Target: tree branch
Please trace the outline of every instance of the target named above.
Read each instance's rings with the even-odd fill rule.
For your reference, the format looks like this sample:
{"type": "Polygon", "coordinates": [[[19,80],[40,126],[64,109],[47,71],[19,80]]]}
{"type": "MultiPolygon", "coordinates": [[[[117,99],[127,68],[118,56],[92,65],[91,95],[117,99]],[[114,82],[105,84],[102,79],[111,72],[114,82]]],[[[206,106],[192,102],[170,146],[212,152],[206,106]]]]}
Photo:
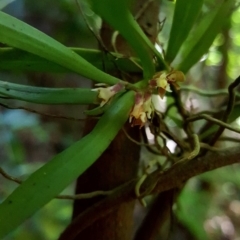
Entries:
{"type": "MultiPolygon", "coordinates": [[[[222,120],[223,122],[227,122],[229,116],[232,111],[233,107],[234,107],[235,99],[235,89],[240,83],[240,75],[234,82],[229,85],[228,90],[229,95],[228,102],[226,110],[223,115],[222,120]]],[[[211,140],[210,139],[209,145],[213,146],[216,142],[223,132],[225,128],[224,126],[220,126],[219,128],[211,140]]]]}
{"type": "MultiPolygon", "coordinates": [[[[208,171],[210,171],[218,168],[236,163],[240,163],[240,148],[239,147],[229,148],[222,151],[209,153],[205,156],[174,164],[171,168],[161,172],[158,171],[154,172],[148,176],[141,186],[142,196],[149,194],[149,189],[153,189],[150,194],[159,193],[181,186],[185,182],[192,177],[208,171]]],[[[60,240],[68,239],[69,240],[73,239],[80,232],[92,224],[97,220],[109,214],[121,204],[134,201],[136,197],[134,193],[134,189],[138,179],[135,179],[115,189],[112,194],[80,214],[66,229],[62,234],[59,239],[60,240]]]]}
{"type": "MultiPolygon", "coordinates": [[[[59,195],[54,198],[59,199],[70,200],[74,200],[79,199],[77,200],[84,199],[88,199],[101,196],[105,196],[109,195],[113,193],[110,189],[110,191],[106,191],[98,190],[99,191],[94,191],[89,193],[85,193],[73,195],[59,195]]],[[[15,177],[11,176],[7,173],[0,167],[0,174],[7,179],[14,182],[18,184],[22,184],[23,180],[20,179],[15,177]]]]}
{"type": "MultiPolygon", "coordinates": [[[[20,106],[14,107],[8,105],[0,102],[0,106],[2,106],[9,109],[13,109],[24,110],[32,113],[41,115],[47,117],[55,118],[59,118],[68,120],[77,121],[86,121],[87,118],[81,119],[83,118],[78,118],[70,117],[62,115],[58,115],[42,112],[40,112],[36,110],[25,107],[20,106]]],[[[93,116],[92,118],[94,118],[93,116]]]]}
{"type": "MultiPolygon", "coordinates": [[[[236,128],[235,128],[228,124],[223,121],[217,119],[210,116],[206,114],[197,115],[199,114],[192,116],[188,118],[187,117],[187,121],[192,122],[190,121],[195,121],[203,119],[210,121],[220,126],[220,128],[224,130],[225,128],[237,133],[240,133],[240,130],[236,128]]],[[[212,145],[215,143],[212,143],[208,145],[212,145]]]]}
{"type": "MultiPolygon", "coordinates": [[[[193,92],[201,96],[206,97],[215,97],[223,95],[228,95],[228,93],[227,89],[215,90],[209,91],[211,90],[204,90],[191,86],[181,86],[180,91],[188,91],[192,93],[193,92]]],[[[240,94],[239,95],[240,97],[240,94]]]]}

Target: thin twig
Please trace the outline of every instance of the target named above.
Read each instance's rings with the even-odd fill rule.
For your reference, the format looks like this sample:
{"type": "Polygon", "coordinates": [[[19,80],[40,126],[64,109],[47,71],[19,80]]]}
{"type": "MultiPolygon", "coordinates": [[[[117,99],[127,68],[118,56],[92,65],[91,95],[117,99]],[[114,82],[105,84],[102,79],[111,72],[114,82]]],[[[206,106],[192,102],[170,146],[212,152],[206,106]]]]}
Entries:
{"type": "MultiPolygon", "coordinates": [[[[187,91],[196,93],[201,96],[208,97],[215,97],[223,95],[228,95],[228,91],[227,89],[215,90],[211,91],[207,90],[203,90],[192,86],[181,86],[180,91],[187,91]]],[[[240,94],[238,94],[239,95],[240,97],[240,94]]]]}
{"type": "Polygon", "coordinates": [[[84,193],[73,195],[61,195],[54,197],[57,199],[74,200],[86,199],[93,198],[99,196],[106,196],[112,194],[113,192],[112,190],[108,191],[104,191],[98,190],[100,191],[95,191],[88,193],[84,193]]]}
{"type": "MultiPolygon", "coordinates": [[[[222,116],[225,111],[225,106],[217,110],[208,110],[197,112],[197,115],[207,114],[208,115],[217,115],[222,116]]],[[[235,101],[234,107],[236,107],[240,105],[240,103],[238,100],[236,103],[235,101]]]]}
{"type": "Polygon", "coordinates": [[[161,132],[168,138],[176,143],[178,147],[182,149],[182,150],[187,149],[190,147],[186,145],[184,141],[182,141],[174,134],[170,131],[168,127],[165,123],[164,121],[160,120],[161,128],[161,132]]]}
{"type": "Polygon", "coordinates": [[[240,139],[238,138],[226,137],[222,137],[217,140],[219,141],[230,141],[239,143],[240,141],[240,139]]]}
{"type": "Polygon", "coordinates": [[[150,147],[154,146],[154,145],[147,143],[140,142],[132,138],[128,133],[124,127],[122,127],[122,129],[127,138],[134,143],[141,146],[146,146],[150,147]]]}
{"type": "MultiPolygon", "coordinates": [[[[226,123],[222,121],[212,117],[206,114],[200,114],[202,115],[198,115],[192,116],[186,119],[187,121],[191,122],[203,119],[210,121],[218,125],[222,128],[225,129],[225,128],[237,133],[240,133],[240,129],[237,129],[226,123]]],[[[211,145],[210,142],[209,145],[211,145]]]]}
{"type": "Polygon", "coordinates": [[[140,9],[135,15],[134,17],[136,21],[137,20],[145,13],[145,12],[151,2],[153,2],[153,0],[147,0],[140,9]]]}
{"type": "MultiPolygon", "coordinates": [[[[157,140],[158,135],[154,134],[154,142],[156,147],[159,151],[159,153],[160,151],[162,155],[168,157],[166,158],[171,158],[171,156],[170,156],[168,151],[166,151],[166,149],[159,144],[158,139],[157,140]]],[[[162,136],[158,136],[161,137],[163,140],[162,136]]]]}
{"type": "Polygon", "coordinates": [[[157,126],[156,123],[152,123],[149,125],[151,133],[154,135],[154,143],[156,147],[162,155],[167,157],[167,159],[169,159],[173,162],[175,162],[174,156],[173,158],[171,154],[169,154],[170,152],[166,145],[166,140],[165,135],[164,137],[162,133],[161,135],[161,129],[160,118],[158,117],[159,118],[155,118],[158,122],[157,124],[160,124],[157,126]],[[160,137],[164,143],[164,147],[161,147],[157,139],[159,137],[160,137]]]}
{"type": "Polygon", "coordinates": [[[7,179],[16,183],[21,184],[22,182],[23,181],[15,177],[11,176],[8,174],[0,167],[0,174],[7,179]]]}
{"type": "MultiPolygon", "coordinates": [[[[189,115],[185,109],[184,108],[183,103],[182,105],[180,94],[177,89],[173,86],[171,87],[172,91],[172,94],[174,98],[176,107],[177,107],[179,113],[182,117],[183,121],[184,120],[189,117],[189,115]]],[[[193,130],[191,124],[187,123],[189,122],[184,121],[183,128],[189,139],[190,139],[193,133],[193,130]]]]}
{"type": "MultiPolygon", "coordinates": [[[[240,75],[234,82],[229,85],[228,90],[229,95],[227,107],[225,113],[224,113],[222,118],[222,122],[227,122],[229,116],[232,111],[233,107],[234,107],[235,99],[235,89],[240,83],[240,75]]],[[[226,126],[222,125],[221,124],[218,130],[210,141],[209,144],[209,145],[213,146],[218,139],[220,137],[224,130],[226,126]]]]}
{"type": "Polygon", "coordinates": [[[200,143],[200,147],[211,151],[216,151],[214,152],[218,151],[222,151],[222,149],[215,147],[213,147],[208,144],[201,142],[200,143]]]}
{"type": "Polygon", "coordinates": [[[182,158],[178,161],[177,162],[177,163],[181,162],[188,161],[196,157],[197,157],[198,153],[199,155],[200,149],[200,144],[199,139],[197,134],[193,134],[192,136],[193,142],[193,147],[192,151],[182,158]]]}
{"type": "MultiPolygon", "coordinates": [[[[130,136],[127,132],[125,128],[123,127],[122,129],[125,134],[129,140],[133,142],[138,145],[143,146],[150,148],[155,146],[160,152],[168,158],[171,158],[171,155],[170,157],[168,153],[169,151],[170,150],[167,151],[166,152],[164,148],[161,148],[161,147],[157,141],[155,139],[155,143],[154,145],[152,144],[145,143],[137,141],[130,136]]],[[[154,151],[153,153],[158,155],[162,155],[160,153],[155,151],[152,149],[151,148],[150,152],[154,151]]],[[[161,135],[159,135],[161,138],[165,140],[161,135]]],[[[153,137],[156,139],[157,136],[153,137]]],[[[167,148],[166,145],[165,147],[167,148]]]]}
{"type": "Polygon", "coordinates": [[[102,40],[99,34],[96,33],[92,27],[93,26],[90,26],[89,22],[86,17],[81,5],[79,1],[77,0],[76,1],[76,3],[83,17],[85,23],[88,28],[96,39],[101,47],[103,47],[101,48],[105,50],[104,51],[108,53],[109,52],[102,40]]]}
{"type": "MultiPolygon", "coordinates": [[[[230,148],[226,150],[217,152],[213,152],[203,157],[183,162],[179,162],[169,169],[165,171],[161,172],[158,171],[154,172],[147,177],[141,186],[141,192],[149,192],[146,190],[153,188],[151,194],[164,192],[169,190],[180,186],[190,178],[199,174],[232,164],[239,163],[239,158],[240,150],[239,146],[234,148],[230,148]]],[[[119,207],[120,204],[133,202],[136,198],[134,192],[135,186],[138,180],[135,179],[115,189],[114,193],[108,196],[108,197],[97,203],[80,214],[76,217],[60,236],[59,240],[63,240],[67,239],[70,240],[74,239],[79,233],[98,220],[103,217],[107,215],[119,207]]]]}
{"type": "Polygon", "coordinates": [[[156,134],[156,135],[160,136],[162,132],[168,139],[169,139],[175,142],[178,146],[178,147],[182,149],[182,150],[190,148],[184,143],[186,142],[181,141],[178,137],[171,132],[166,124],[161,117],[157,114],[156,113],[155,117],[157,120],[157,124],[151,123],[150,126],[153,126],[154,131],[156,134]]]}
{"type": "Polygon", "coordinates": [[[141,196],[140,190],[141,186],[147,177],[149,175],[146,173],[142,175],[136,184],[135,187],[134,191],[135,191],[136,196],[139,200],[139,202],[140,202],[142,206],[146,207],[147,205],[145,201],[141,196]]]}
{"type": "MultiPolygon", "coordinates": [[[[159,151],[156,150],[149,146],[145,146],[147,150],[153,154],[158,155],[158,156],[161,155],[159,151]]],[[[141,131],[144,142],[146,144],[148,141],[147,135],[145,129],[142,128],[141,130],[143,131],[141,131]]]]}
{"type": "Polygon", "coordinates": [[[175,107],[175,103],[172,103],[168,105],[166,110],[163,116],[163,120],[168,114],[168,113],[172,107],[175,107]]]}
{"type": "MultiPolygon", "coordinates": [[[[88,193],[84,193],[73,195],[59,195],[54,198],[58,199],[73,200],[86,199],[93,198],[99,196],[106,196],[112,194],[113,192],[112,190],[108,191],[104,191],[98,190],[100,191],[96,191],[88,193]]],[[[18,184],[20,184],[24,181],[20,179],[15,177],[11,176],[7,173],[0,167],[0,174],[7,179],[14,182],[18,184]]]]}
{"type": "Polygon", "coordinates": [[[20,106],[16,107],[13,107],[6,104],[0,103],[0,106],[2,106],[9,109],[18,109],[23,110],[34,113],[34,114],[38,114],[43,116],[55,118],[59,118],[68,120],[79,121],[86,121],[86,118],[82,119],[78,118],[69,117],[61,115],[58,115],[46,113],[40,112],[36,110],[25,107],[20,106]]]}
{"type": "Polygon", "coordinates": [[[210,115],[218,114],[221,112],[218,110],[203,110],[205,111],[201,111],[196,113],[197,115],[201,115],[205,114],[210,115]]]}

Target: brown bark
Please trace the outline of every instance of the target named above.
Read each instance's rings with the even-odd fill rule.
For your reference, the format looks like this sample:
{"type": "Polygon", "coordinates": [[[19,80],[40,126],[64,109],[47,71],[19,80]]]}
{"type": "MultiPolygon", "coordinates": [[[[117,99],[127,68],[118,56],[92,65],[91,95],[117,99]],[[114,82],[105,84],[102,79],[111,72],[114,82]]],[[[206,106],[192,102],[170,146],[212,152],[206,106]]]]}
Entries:
{"type": "MultiPolygon", "coordinates": [[[[128,181],[134,176],[136,176],[140,151],[139,147],[127,139],[123,131],[120,131],[115,140],[111,144],[110,146],[91,168],[84,173],[79,179],[76,189],[77,193],[91,192],[97,190],[109,190],[128,181]]],[[[132,225],[132,214],[134,202],[128,204],[125,203],[119,204],[118,208],[113,212],[95,223],[78,235],[75,239],[128,239],[131,233],[132,225]]],[[[94,198],[92,199],[75,201],[74,206],[73,219],[79,214],[100,200],[100,198],[94,198]]],[[[133,137],[137,139],[139,138],[139,130],[135,128],[127,129],[133,137]]],[[[90,121],[86,126],[87,130],[93,128],[90,121]]]]}
{"type": "MultiPolygon", "coordinates": [[[[109,190],[118,186],[137,176],[138,163],[140,155],[140,147],[129,140],[121,130],[109,147],[91,168],[90,168],[77,180],[76,193],[80,193],[89,192],[97,190],[109,190]]],[[[130,239],[132,232],[133,211],[134,203],[133,201],[129,203],[119,203],[117,208],[112,212],[107,214],[102,218],[90,225],[77,235],[70,237],[71,234],[63,234],[61,239],[76,239],[121,240],[130,239]]],[[[101,32],[102,39],[105,46],[110,52],[115,49],[119,52],[129,56],[134,54],[123,38],[119,35],[113,47],[111,39],[113,31],[108,25],[104,23],[101,32]]],[[[158,1],[148,4],[145,13],[148,8],[150,12],[154,10],[154,15],[149,13],[148,14],[148,23],[145,27],[144,31],[146,34],[149,27],[149,32],[148,36],[154,42],[157,34],[158,14],[158,8],[156,8],[158,1]],[[149,26],[151,25],[151,32],[149,26]],[[152,18],[150,20],[150,14],[152,18]]],[[[79,200],[74,202],[73,221],[80,214],[85,211],[91,209],[92,206],[101,200],[101,198],[95,198],[88,200],[79,200]]],[[[140,139],[140,132],[138,128],[131,128],[127,123],[125,127],[130,135],[135,139],[139,141],[140,139]]],[[[95,121],[87,121],[84,132],[87,133],[92,129],[95,124],[95,121]]],[[[138,12],[139,8],[141,8],[143,3],[149,1],[141,0],[141,4],[134,7],[134,12],[138,12]]],[[[140,13],[141,25],[144,23],[143,16],[144,15],[140,13]]],[[[136,79],[136,76],[131,76],[131,79],[136,79]]],[[[82,227],[75,225],[75,232],[78,227],[82,227]]]]}
{"type": "Polygon", "coordinates": [[[170,223],[170,219],[172,210],[172,205],[174,201],[175,189],[171,189],[171,190],[164,192],[160,193],[156,198],[154,201],[142,223],[135,235],[134,240],[154,240],[158,238],[160,235],[162,240],[167,239],[168,235],[169,237],[169,232],[170,224],[168,224],[166,231],[162,231],[162,227],[164,226],[166,222],[170,223]]]}

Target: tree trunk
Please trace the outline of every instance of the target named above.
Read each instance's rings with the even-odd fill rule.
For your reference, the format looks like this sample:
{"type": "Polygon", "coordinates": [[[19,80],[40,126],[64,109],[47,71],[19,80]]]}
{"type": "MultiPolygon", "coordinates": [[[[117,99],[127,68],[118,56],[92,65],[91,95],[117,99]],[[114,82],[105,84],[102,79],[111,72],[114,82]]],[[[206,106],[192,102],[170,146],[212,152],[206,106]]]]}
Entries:
{"type": "MultiPolygon", "coordinates": [[[[109,147],[95,163],[83,175],[78,178],[76,189],[76,193],[81,193],[90,192],[98,190],[110,190],[124,183],[133,178],[137,175],[138,164],[140,155],[140,147],[128,139],[123,131],[121,130],[109,147]]],[[[122,240],[131,239],[132,233],[134,202],[129,203],[123,203],[119,205],[118,209],[105,217],[100,219],[79,234],[75,239],[76,240],[80,239],[113,240],[122,240]]],[[[157,35],[158,15],[158,11],[159,1],[150,1],[143,0],[139,1],[136,1],[136,5],[133,8],[134,15],[138,14],[141,9],[145,6],[143,13],[139,14],[138,19],[137,19],[141,27],[152,42],[154,43],[157,35]],[[147,5],[143,6],[145,2],[147,5]]],[[[114,31],[105,23],[102,24],[101,34],[104,45],[109,51],[116,50],[120,53],[129,56],[133,54],[132,51],[123,38],[119,35],[116,39],[115,46],[112,46],[111,38],[114,31]]],[[[74,202],[73,219],[79,214],[100,200],[101,197],[85,200],[78,200],[74,202]]],[[[135,140],[140,141],[140,132],[138,127],[131,128],[129,122],[124,125],[126,130],[135,140]]],[[[91,131],[97,121],[91,120],[87,120],[84,131],[84,135],[91,131]]],[[[141,76],[130,76],[131,79],[141,78],[141,76]]]]}
{"type": "MultiPolygon", "coordinates": [[[[140,148],[126,137],[123,131],[121,130],[109,147],[91,168],[87,171],[78,179],[78,183],[76,188],[76,192],[79,193],[89,192],[99,190],[110,190],[122,184],[136,176],[140,152],[140,148]]],[[[91,226],[79,234],[76,239],[118,239],[128,239],[131,234],[134,203],[127,204],[122,203],[116,211],[111,213],[105,217],[96,222],[91,226]]],[[[87,200],[81,200],[75,201],[74,206],[73,218],[86,209],[101,199],[100,197],[87,200]]],[[[135,139],[139,139],[139,129],[135,128],[129,128],[128,130],[135,139]]],[[[92,128],[91,122],[86,125],[87,131],[92,128]]]]}

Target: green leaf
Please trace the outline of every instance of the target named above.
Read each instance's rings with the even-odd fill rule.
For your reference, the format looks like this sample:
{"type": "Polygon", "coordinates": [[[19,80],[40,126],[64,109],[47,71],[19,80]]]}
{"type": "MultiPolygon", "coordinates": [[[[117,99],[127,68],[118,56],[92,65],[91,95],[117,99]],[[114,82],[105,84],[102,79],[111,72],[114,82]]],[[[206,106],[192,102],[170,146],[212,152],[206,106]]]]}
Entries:
{"type": "Polygon", "coordinates": [[[120,32],[122,36],[126,39],[140,59],[143,67],[144,73],[144,78],[151,78],[155,71],[152,58],[153,51],[158,58],[159,62],[162,66],[162,67],[166,68],[165,64],[161,56],[157,51],[150,41],[145,35],[139,26],[134,19],[130,12],[128,8],[128,2],[130,1],[124,0],[114,0],[116,1],[108,0],[101,0],[103,1],[95,0],[90,0],[92,7],[93,11],[94,11],[98,14],[116,30],[120,32]]]}
{"type": "MultiPolygon", "coordinates": [[[[55,63],[38,56],[25,51],[20,50],[15,48],[5,47],[7,48],[0,48],[0,70],[23,71],[48,72],[52,72],[63,73],[72,72],[71,70],[63,67],[55,63]]],[[[87,61],[99,69],[106,71],[119,70],[129,72],[142,72],[141,68],[137,64],[140,62],[136,59],[133,60],[137,63],[136,65],[132,60],[121,55],[112,53],[113,55],[103,53],[98,50],[78,48],[71,48],[69,49],[75,52],[87,61]]]]}
{"type": "Polygon", "coordinates": [[[80,10],[81,10],[81,14],[87,26],[94,36],[102,46],[102,47],[106,48],[105,47],[100,34],[101,24],[101,18],[93,12],[90,6],[88,1],[79,0],[75,0],[78,5],[80,10]]]}
{"type": "Polygon", "coordinates": [[[2,81],[0,81],[0,94],[9,98],[14,99],[21,100],[34,103],[45,104],[90,104],[98,102],[97,98],[98,93],[95,91],[91,91],[91,89],[71,88],[52,88],[34,87],[23,85],[16,84],[2,81]]]}
{"type": "Polygon", "coordinates": [[[186,73],[194,64],[198,62],[203,55],[207,52],[218,33],[220,32],[222,27],[228,20],[230,11],[235,1],[233,0],[224,1],[224,2],[208,13],[203,17],[198,25],[191,33],[188,39],[184,43],[183,48],[180,50],[179,57],[181,59],[179,64],[175,64],[177,69],[182,69],[180,70],[186,73]]]}
{"type": "Polygon", "coordinates": [[[71,49],[89,62],[96,66],[98,68],[108,72],[112,70],[116,71],[116,70],[128,72],[142,72],[142,68],[140,67],[140,63],[139,59],[131,57],[132,58],[127,58],[127,57],[117,53],[111,52],[113,53],[108,54],[98,50],[89,49],[73,48],[71,49]]]}
{"type": "Polygon", "coordinates": [[[168,47],[166,53],[166,60],[170,63],[176,56],[180,48],[188,36],[190,31],[192,28],[201,10],[203,4],[203,0],[194,1],[190,0],[177,0],[176,3],[173,20],[170,34],[170,38],[168,43],[168,47]]]}
{"type": "Polygon", "coordinates": [[[0,12],[0,42],[26,51],[32,53],[73,71],[81,75],[91,79],[95,81],[112,85],[118,83],[120,80],[101,71],[92,65],[84,59],[57,41],[36,29],[21,21],[5,13],[0,12]]]}
{"type": "Polygon", "coordinates": [[[0,221],[1,225],[0,230],[0,239],[1,239],[17,227],[37,211],[58,194],[75,179],[94,163],[96,160],[104,151],[107,148],[129,116],[130,111],[134,101],[134,92],[131,91],[127,93],[103,115],[91,133],[86,136],[61,153],[57,155],[50,161],[34,173],[15,190],[0,206],[0,221]]]}

